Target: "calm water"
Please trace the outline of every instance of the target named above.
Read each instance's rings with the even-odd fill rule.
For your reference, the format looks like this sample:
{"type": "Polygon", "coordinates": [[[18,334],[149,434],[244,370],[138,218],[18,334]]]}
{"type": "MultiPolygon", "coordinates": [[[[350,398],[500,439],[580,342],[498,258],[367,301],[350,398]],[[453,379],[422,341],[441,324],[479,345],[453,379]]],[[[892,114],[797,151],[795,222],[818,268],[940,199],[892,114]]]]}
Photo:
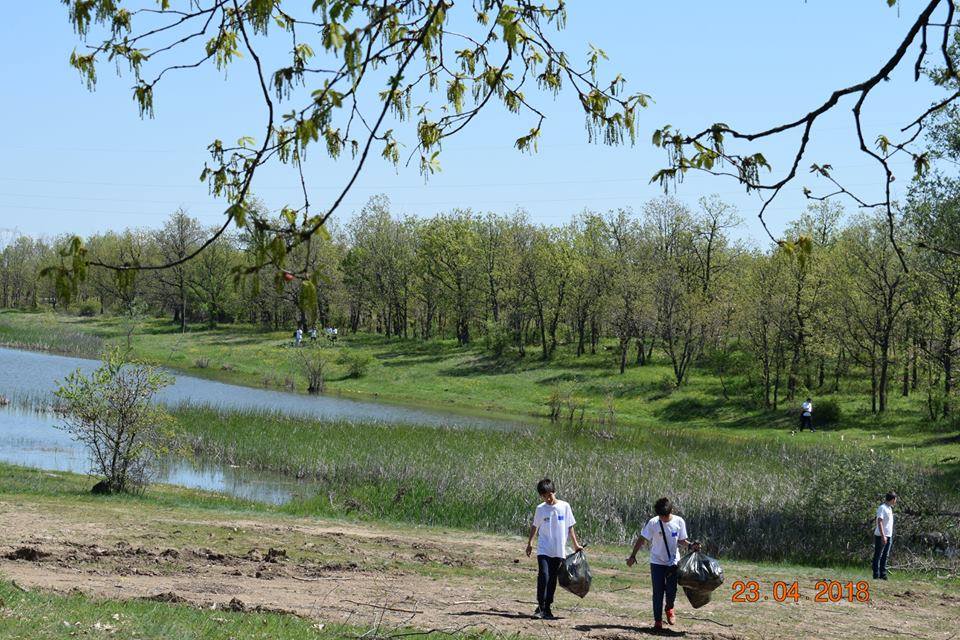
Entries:
{"type": "MultiPolygon", "coordinates": [[[[377,422],[482,428],[509,429],[517,427],[515,423],[452,413],[403,407],[331,396],[312,396],[234,385],[178,374],[175,383],[158,394],[160,401],[168,405],[187,404],[203,405],[227,409],[249,409],[281,412],[288,415],[365,422],[377,422]]],[[[41,353],[0,348],[0,394],[13,396],[51,393],[56,387],[56,383],[77,368],[89,373],[99,365],[97,361],[41,353]]]]}
{"type": "MultiPolygon", "coordinates": [[[[370,421],[475,428],[508,429],[517,427],[515,423],[440,412],[414,409],[328,396],[308,396],[233,385],[177,374],[175,383],[161,392],[160,401],[170,405],[198,404],[227,409],[249,409],[281,412],[293,416],[366,422],[370,421]]],[[[83,473],[89,470],[87,455],[66,433],[56,428],[57,418],[51,414],[20,409],[10,406],[0,408],[0,461],[42,469],[83,473]]],[[[310,483],[299,483],[277,476],[217,465],[171,460],[160,469],[156,480],[187,487],[215,491],[243,498],[278,504],[286,502],[296,495],[311,495],[315,492],[310,483]]],[[[88,373],[98,366],[98,361],[0,348],[0,396],[48,396],[56,387],[56,382],[78,368],[88,373]]]]}

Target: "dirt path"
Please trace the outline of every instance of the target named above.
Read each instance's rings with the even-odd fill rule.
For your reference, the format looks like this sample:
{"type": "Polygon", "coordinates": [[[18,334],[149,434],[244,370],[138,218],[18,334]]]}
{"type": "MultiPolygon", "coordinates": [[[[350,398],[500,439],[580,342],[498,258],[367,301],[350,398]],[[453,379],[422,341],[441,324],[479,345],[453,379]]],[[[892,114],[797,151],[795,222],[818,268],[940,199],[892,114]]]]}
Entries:
{"type": "MultiPolygon", "coordinates": [[[[522,540],[435,530],[404,529],[278,517],[227,517],[199,510],[153,509],[132,514],[129,508],[78,507],[72,510],[57,502],[0,502],[0,573],[23,587],[70,591],[110,598],[145,598],[237,609],[279,609],[321,621],[427,629],[488,629],[511,635],[558,638],[588,637],[616,640],[650,634],[649,587],[644,572],[617,568],[619,550],[593,551],[595,589],[583,602],[563,592],[555,609],[561,620],[545,623],[528,617],[534,607],[535,565],[520,554],[522,540]]],[[[727,582],[708,606],[693,612],[681,594],[678,599],[679,623],[672,634],[693,638],[951,638],[960,619],[960,597],[919,583],[873,585],[871,603],[813,603],[814,581],[835,578],[830,572],[764,571],[745,565],[729,565],[727,582]],[[771,586],[774,580],[799,580],[803,597],[798,604],[731,604],[729,583],[749,576],[771,586]]]]}

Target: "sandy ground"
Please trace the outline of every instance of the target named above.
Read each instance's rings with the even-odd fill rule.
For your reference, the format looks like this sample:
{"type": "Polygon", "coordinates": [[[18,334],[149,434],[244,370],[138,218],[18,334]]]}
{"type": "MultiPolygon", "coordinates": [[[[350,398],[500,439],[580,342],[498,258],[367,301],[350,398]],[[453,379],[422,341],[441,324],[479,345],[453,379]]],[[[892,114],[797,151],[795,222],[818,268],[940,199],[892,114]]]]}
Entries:
{"type": "MultiPolygon", "coordinates": [[[[406,626],[426,630],[486,630],[525,637],[622,639],[652,634],[649,584],[642,569],[615,568],[619,550],[595,551],[595,589],[582,601],[566,593],[560,594],[554,609],[560,620],[548,622],[533,620],[535,563],[521,555],[522,539],[424,529],[407,529],[290,518],[228,517],[212,512],[155,509],[136,514],[114,509],[71,511],[58,504],[16,502],[0,502],[0,574],[25,588],[80,592],[106,598],[148,598],[210,607],[279,610],[315,619],[394,629],[406,626]]],[[[776,638],[960,638],[960,595],[922,582],[871,583],[871,602],[814,603],[814,581],[835,578],[829,570],[772,570],[731,563],[725,583],[706,607],[693,611],[681,593],[678,597],[678,624],[663,634],[695,639],[776,638]],[[776,580],[800,580],[800,603],[732,603],[730,583],[750,577],[769,587],[776,580]]]]}

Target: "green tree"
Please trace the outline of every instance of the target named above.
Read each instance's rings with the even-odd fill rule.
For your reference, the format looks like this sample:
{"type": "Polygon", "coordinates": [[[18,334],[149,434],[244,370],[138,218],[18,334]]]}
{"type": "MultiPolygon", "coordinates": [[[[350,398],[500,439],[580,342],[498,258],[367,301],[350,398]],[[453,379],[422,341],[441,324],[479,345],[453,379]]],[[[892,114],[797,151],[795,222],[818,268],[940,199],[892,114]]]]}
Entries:
{"type": "MultiPolygon", "coordinates": [[[[920,343],[926,352],[942,369],[942,416],[948,416],[952,410],[952,397],[955,391],[955,362],[960,350],[960,260],[943,252],[920,252],[916,257],[915,281],[916,291],[914,297],[920,316],[928,321],[921,325],[924,339],[920,343]]],[[[912,184],[905,215],[918,243],[960,251],[960,180],[939,175],[912,184]]]]}

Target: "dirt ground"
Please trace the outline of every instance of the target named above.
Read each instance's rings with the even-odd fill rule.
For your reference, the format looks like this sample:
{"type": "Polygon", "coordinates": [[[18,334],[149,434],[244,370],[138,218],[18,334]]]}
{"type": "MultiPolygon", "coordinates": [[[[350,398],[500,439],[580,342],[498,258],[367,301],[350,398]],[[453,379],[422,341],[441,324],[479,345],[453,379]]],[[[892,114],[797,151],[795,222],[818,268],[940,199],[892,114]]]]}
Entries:
{"type": "MultiPolygon", "coordinates": [[[[118,507],[66,506],[55,501],[15,501],[0,502],[0,574],[25,588],[80,592],[103,598],[144,598],[226,608],[280,610],[314,619],[393,629],[405,626],[425,630],[489,630],[509,636],[619,640],[653,634],[648,577],[642,565],[629,570],[621,564],[626,549],[588,549],[595,576],[594,589],[583,601],[563,592],[554,607],[559,620],[546,622],[530,618],[535,602],[535,562],[522,555],[522,539],[432,529],[404,528],[273,516],[225,515],[214,511],[157,508],[136,512],[118,507]]],[[[727,580],[707,606],[693,611],[681,593],[678,597],[678,624],[663,634],[696,639],[778,638],[960,638],[960,597],[956,590],[919,581],[871,582],[871,602],[814,603],[814,583],[819,579],[862,580],[865,575],[789,567],[778,569],[726,562],[727,580]],[[731,584],[737,579],[756,579],[768,595],[774,580],[799,581],[802,598],[798,603],[731,603],[731,584]]]]}

